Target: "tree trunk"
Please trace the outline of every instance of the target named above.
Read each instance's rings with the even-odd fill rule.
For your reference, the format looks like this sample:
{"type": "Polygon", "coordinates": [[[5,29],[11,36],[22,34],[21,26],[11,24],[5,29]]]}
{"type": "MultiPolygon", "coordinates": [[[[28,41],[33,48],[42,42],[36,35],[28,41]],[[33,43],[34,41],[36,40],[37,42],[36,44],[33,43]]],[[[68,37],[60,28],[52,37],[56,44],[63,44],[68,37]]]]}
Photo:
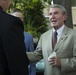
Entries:
{"type": "Polygon", "coordinates": [[[67,14],[68,16],[65,24],[67,24],[65,25],[71,28],[73,28],[72,15],[72,8],[71,10],[72,4],[72,0],[53,0],[54,4],[59,4],[65,7],[67,11],[67,14]]]}

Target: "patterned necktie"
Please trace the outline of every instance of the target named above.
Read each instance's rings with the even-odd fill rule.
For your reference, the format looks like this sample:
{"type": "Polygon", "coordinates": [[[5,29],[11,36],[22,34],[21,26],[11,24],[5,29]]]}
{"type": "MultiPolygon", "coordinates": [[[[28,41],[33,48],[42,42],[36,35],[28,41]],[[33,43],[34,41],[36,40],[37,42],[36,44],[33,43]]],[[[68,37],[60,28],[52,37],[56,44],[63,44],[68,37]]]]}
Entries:
{"type": "Polygon", "coordinates": [[[55,30],[54,35],[52,40],[52,44],[53,50],[57,42],[57,32],[55,30]]]}

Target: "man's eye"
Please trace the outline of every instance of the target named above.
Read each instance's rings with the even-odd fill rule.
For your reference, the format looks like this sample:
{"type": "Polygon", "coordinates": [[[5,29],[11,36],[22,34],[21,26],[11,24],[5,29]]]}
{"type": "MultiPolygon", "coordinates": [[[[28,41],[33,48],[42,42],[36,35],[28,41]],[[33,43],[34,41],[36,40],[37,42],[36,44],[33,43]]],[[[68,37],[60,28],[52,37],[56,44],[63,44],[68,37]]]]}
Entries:
{"type": "Polygon", "coordinates": [[[53,13],[56,14],[58,14],[58,12],[53,13]]]}
{"type": "Polygon", "coordinates": [[[52,15],[52,13],[49,13],[49,15],[52,15]]]}

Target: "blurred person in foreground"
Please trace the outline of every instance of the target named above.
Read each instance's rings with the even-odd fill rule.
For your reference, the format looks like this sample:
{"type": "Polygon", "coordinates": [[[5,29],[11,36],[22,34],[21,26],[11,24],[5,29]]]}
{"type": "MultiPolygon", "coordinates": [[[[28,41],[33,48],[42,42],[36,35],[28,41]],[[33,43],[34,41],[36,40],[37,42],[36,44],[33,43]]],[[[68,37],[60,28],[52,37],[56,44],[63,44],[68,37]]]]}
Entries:
{"type": "MultiPolygon", "coordinates": [[[[33,52],[34,50],[34,49],[33,36],[30,34],[24,31],[24,42],[26,46],[26,51],[29,52],[33,52]]],[[[23,14],[21,10],[17,8],[14,8],[12,11],[11,15],[12,15],[21,19],[22,21],[23,23],[24,21],[24,19],[23,14]]],[[[35,63],[31,63],[29,66],[29,75],[36,75],[36,64],[35,63]]]]}
{"type": "Polygon", "coordinates": [[[53,29],[51,29],[46,32],[42,34],[40,38],[37,46],[35,51],[33,52],[27,52],[28,57],[31,63],[32,62],[36,62],[42,59],[43,57],[45,66],[44,70],[45,68],[44,73],[44,75],[76,75],[76,31],[72,29],[67,27],[65,24],[65,22],[67,18],[67,13],[66,9],[62,6],[57,4],[54,4],[50,6],[49,13],[49,18],[50,24],[52,28],[53,29]],[[56,31],[56,35],[55,38],[57,35],[57,41],[55,46],[53,46],[54,31],[56,31]]]}
{"type": "Polygon", "coordinates": [[[24,34],[23,36],[24,29],[22,21],[20,19],[10,15],[6,13],[6,11],[9,7],[12,0],[0,0],[0,75],[28,75],[28,63],[29,65],[28,59],[26,54],[26,50],[24,42],[24,34]]]}

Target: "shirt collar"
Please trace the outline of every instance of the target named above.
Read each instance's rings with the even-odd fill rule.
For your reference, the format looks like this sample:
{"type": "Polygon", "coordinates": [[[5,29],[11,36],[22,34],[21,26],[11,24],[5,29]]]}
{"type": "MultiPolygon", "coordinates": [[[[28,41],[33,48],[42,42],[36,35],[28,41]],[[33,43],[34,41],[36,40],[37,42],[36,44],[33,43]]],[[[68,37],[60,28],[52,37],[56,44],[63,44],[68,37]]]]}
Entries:
{"type": "MultiPolygon", "coordinates": [[[[64,25],[62,25],[62,27],[57,30],[57,34],[60,35],[61,35],[62,32],[64,28],[64,25]]],[[[55,31],[54,27],[53,29],[53,33],[55,31]]]]}

